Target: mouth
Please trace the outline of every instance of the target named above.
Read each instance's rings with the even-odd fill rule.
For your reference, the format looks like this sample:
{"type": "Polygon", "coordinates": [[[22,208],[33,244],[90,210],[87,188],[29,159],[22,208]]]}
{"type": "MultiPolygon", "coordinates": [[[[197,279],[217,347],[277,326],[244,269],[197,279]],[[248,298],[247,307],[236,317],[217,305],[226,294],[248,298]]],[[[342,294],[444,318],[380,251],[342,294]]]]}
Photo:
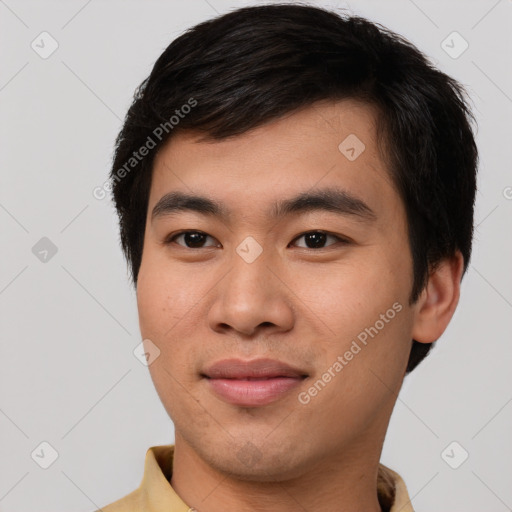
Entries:
{"type": "Polygon", "coordinates": [[[238,359],[225,359],[210,366],[201,375],[206,381],[211,391],[218,397],[228,403],[243,407],[254,407],[266,405],[276,401],[283,397],[301,384],[308,374],[297,368],[280,361],[268,359],[258,359],[250,361],[245,361],[238,359]]]}

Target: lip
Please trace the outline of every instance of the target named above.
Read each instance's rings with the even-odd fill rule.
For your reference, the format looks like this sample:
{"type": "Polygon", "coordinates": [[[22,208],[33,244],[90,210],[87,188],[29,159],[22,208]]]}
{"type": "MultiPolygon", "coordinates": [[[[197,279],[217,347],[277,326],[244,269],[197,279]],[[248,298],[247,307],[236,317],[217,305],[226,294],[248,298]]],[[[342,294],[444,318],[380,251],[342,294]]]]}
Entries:
{"type": "Polygon", "coordinates": [[[267,405],[281,398],[302,383],[307,376],[306,372],[288,364],[280,361],[269,359],[259,359],[248,361],[237,359],[226,359],[217,362],[206,369],[202,374],[213,392],[221,399],[231,404],[241,406],[250,407],[267,405]]]}

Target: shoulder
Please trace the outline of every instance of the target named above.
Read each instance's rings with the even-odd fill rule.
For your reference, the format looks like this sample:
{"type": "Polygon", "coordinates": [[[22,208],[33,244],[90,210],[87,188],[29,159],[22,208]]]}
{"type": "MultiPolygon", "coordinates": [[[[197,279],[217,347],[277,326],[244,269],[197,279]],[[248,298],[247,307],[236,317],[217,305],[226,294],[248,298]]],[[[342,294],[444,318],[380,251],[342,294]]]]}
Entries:
{"type": "Polygon", "coordinates": [[[138,511],[142,510],[141,490],[138,488],[125,496],[114,502],[94,511],[95,512],[121,512],[138,511]]]}

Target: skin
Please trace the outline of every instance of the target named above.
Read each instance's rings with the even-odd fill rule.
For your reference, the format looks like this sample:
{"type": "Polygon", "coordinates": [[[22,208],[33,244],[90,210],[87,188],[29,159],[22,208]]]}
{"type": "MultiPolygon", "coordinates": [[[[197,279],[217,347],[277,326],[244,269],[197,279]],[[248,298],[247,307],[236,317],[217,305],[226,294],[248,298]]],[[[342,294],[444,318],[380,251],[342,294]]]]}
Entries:
{"type": "Polygon", "coordinates": [[[198,133],[178,132],[159,152],[155,160],[137,290],[137,300],[141,333],[162,351],[149,368],[159,397],[175,425],[175,456],[171,484],[183,501],[200,512],[322,510],[380,512],[376,486],[378,466],[386,430],[405,372],[412,339],[427,343],[437,340],[450,321],[458,300],[463,261],[459,252],[436,267],[416,304],[408,304],[414,276],[404,206],[390,178],[376,140],[376,112],[369,106],[350,99],[336,102],[320,102],[238,136],[222,141],[198,142],[198,133]],[[308,376],[298,389],[263,407],[242,407],[229,404],[216,396],[200,373],[210,364],[233,356],[245,360],[267,357],[301,368],[308,376]],[[274,201],[321,188],[338,187],[363,200],[375,214],[374,220],[319,210],[273,219],[267,216],[274,201]],[[297,394],[308,390],[351,345],[356,336],[377,321],[396,302],[403,307],[308,404],[300,404],[297,394]],[[218,200],[233,214],[228,220],[184,210],[152,220],[151,211],[159,199],[170,191],[194,193],[218,200]],[[248,235],[256,239],[264,250],[254,262],[248,264],[235,250],[248,235]],[[337,147],[351,133],[365,143],[365,149],[355,161],[349,161],[337,147]],[[165,245],[165,240],[181,230],[196,230],[207,234],[202,248],[189,248],[183,235],[165,245]],[[347,243],[328,236],[322,248],[309,248],[304,233],[320,230],[348,239],[347,243]]]}

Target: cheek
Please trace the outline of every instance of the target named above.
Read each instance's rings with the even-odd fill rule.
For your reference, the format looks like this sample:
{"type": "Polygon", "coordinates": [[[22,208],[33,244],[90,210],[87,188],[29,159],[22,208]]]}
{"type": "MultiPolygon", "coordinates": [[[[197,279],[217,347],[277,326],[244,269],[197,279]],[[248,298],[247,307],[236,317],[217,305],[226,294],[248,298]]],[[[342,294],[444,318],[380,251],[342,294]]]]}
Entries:
{"type": "Polygon", "coordinates": [[[402,381],[410,351],[411,312],[407,305],[398,301],[390,302],[386,293],[378,297],[376,289],[368,301],[348,295],[337,297],[354,301],[355,306],[339,303],[329,305],[330,310],[323,310],[324,315],[329,315],[330,326],[336,334],[318,348],[318,363],[315,374],[308,384],[302,399],[309,401],[303,412],[314,411],[309,417],[311,430],[328,431],[340,439],[371,427],[383,417],[382,412],[391,410],[402,381]]]}
{"type": "Polygon", "coordinates": [[[159,280],[154,273],[142,272],[142,266],[139,274],[137,290],[137,304],[139,319],[140,330],[143,337],[152,339],[160,336],[163,330],[168,329],[171,324],[168,308],[168,288],[163,280],[159,280]]]}
{"type": "Polygon", "coordinates": [[[339,264],[332,264],[324,270],[320,267],[289,275],[289,279],[293,280],[293,291],[307,307],[305,313],[309,312],[319,326],[325,329],[325,333],[329,338],[342,339],[350,339],[360,331],[378,321],[381,315],[391,308],[396,301],[403,305],[407,304],[410,282],[402,276],[397,275],[388,268],[380,266],[377,261],[370,261],[371,258],[360,255],[351,262],[344,261],[339,264]]]}
{"type": "Polygon", "coordinates": [[[194,328],[190,324],[190,313],[195,301],[195,297],[190,288],[190,280],[185,273],[171,272],[167,265],[158,262],[157,258],[152,259],[148,257],[143,261],[139,274],[137,292],[137,302],[140,331],[143,339],[150,339],[160,350],[159,356],[148,367],[152,381],[163,405],[171,418],[184,414],[190,416],[198,412],[193,408],[198,406],[184,390],[190,388],[190,365],[187,361],[193,353],[183,336],[194,328]]]}
{"type": "Polygon", "coordinates": [[[408,305],[411,282],[407,270],[408,261],[392,266],[388,264],[388,259],[371,251],[348,262],[348,258],[338,265],[331,265],[328,272],[303,272],[300,279],[295,279],[294,292],[307,307],[303,312],[314,321],[322,340],[315,348],[318,364],[315,379],[331,380],[318,402],[325,401],[326,410],[330,410],[329,404],[346,404],[345,399],[352,404],[366,404],[368,416],[374,408],[378,409],[380,402],[385,402],[390,388],[395,389],[399,386],[407,363],[411,341],[412,311],[408,305]],[[337,376],[331,379],[329,370],[337,376]]]}
{"type": "Polygon", "coordinates": [[[187,320],[187,314],[198,300],[198,294],[187,272],[181,272],[170,267],[168,262],[162,261],[162,258],[152,257],[149,253],[141,265],[138,281],[137,292],[137,304],[141,334],[145,337],[163,340],[187,320]]]}
{"type": "Polygon", "coordinates": [[[171,265],[164,255],[149,251],[143,260],[139,274],[137,290],[137,302],[140,331],[143,339],[149,339],[160,349],[160,356],[148,367],[158,391],[164,390],[171,395],[180,391],[181,385],[188,386],[196,377],[190,370],[196,364],[198,356],[205,350],[196,341],[204,339],[198,333],[203,330],[206,319],[204,312],[204,302],[212,284],[199,273],[193,273],[177,264],[171,265]]]}

